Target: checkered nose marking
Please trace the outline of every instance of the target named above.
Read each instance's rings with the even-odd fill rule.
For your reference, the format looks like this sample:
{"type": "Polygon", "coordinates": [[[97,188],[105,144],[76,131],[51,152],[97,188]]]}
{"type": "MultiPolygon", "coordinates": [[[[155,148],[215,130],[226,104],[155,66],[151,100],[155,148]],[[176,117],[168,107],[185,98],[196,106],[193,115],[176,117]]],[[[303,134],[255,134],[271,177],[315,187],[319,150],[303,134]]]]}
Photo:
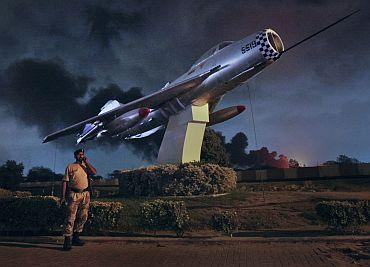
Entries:
{"type": "Polygon", "coordinates": [[[256,39],[257,46],[258,46],[260,51],[266,60],[271,60],[275,61],[276,60],[281,56],[281,52],[283,52],[284,48],[279,36],[274,32],[271,30],[265,29],[257,34],[256,39]],[[268,37],[268,33],[271,34],[275,34],[278,39],[279,45],[278,43],[278,48],[275,43],[274,44],[276,48],[274,48],[270,42],[268,37]]]}

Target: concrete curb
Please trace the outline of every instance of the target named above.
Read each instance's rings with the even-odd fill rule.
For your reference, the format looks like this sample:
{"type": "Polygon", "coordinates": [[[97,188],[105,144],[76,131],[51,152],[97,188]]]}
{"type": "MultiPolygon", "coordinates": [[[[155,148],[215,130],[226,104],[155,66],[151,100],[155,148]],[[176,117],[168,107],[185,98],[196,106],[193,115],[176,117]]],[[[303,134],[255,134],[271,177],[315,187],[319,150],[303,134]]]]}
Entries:
{"type": "MultiPolygon", "coordinates": [[[[180,244],[216,244],[247,243],[295,242],[359,242],[370,242],[370,234],[365,236],[334,236],[312,237],[193,237],[189,238],[187,237],[183,238],[155,237],[106,237],[98,236],[100,237],[85,236],[81,238],[88,242],[101,243],[117,242],[130,243],[152,243],[159,244],[157,243],[180,244]]],[[[59,236],[41,236],[19,237],[10,237],[0,236],[0,242],[35,243],[63,243],[63,237],[59,236]]]]}

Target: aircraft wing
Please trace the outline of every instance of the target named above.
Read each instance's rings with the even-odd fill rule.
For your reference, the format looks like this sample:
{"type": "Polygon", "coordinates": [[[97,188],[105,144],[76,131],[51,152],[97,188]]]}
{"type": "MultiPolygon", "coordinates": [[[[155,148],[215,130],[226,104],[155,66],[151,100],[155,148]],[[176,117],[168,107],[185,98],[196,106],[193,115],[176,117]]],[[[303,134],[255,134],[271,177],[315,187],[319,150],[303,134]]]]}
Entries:
{"type": "Polygon", "coordinates": [[[102,122],[114,119],[114,118],[134,109],[142,107],[155,108],[172,99],[184,93],[189,90],[198,86],[206,79],[211,75],[218,71],[222,69],[220,64],[218,66],[208,71],[196,76],[178,83],[171,85],[171,84],[163,90],[160,90],[156,92],[118,107],[100,115],[95,116],[70,126],[66,128],[53,133],[47,136],[43,139],[43,143],[45,143],[56,139],[62,136],[68,135],[77,132],[83,128],[87,123],[92,123],[97,121],[102,122]]]}

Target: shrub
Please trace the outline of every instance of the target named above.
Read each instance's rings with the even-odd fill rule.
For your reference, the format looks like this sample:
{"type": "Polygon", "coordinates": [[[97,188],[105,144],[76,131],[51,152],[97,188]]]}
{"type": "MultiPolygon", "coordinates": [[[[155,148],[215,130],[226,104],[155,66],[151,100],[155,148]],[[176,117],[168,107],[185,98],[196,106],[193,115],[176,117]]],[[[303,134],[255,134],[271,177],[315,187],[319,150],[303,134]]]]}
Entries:
{"type": "MultiPolygon", "coordinates": [[[[66,207],[59,207],[59,198],[48,196],[34,196],[30,197],[18,197],[0,198],[0,232],[15,233],[30,233],[34,234],[41,233],[45,234],[56,230],[60,230],[66,218],[66,207]]],[[[86,226],[86,231],[91,234],[104,230],[112,230],[117,226],[119,218],[121,218],[120,214],[123,205],[118,202],[91,202],[89,216],[86,226]]]]}
{"type": "Polygon", "coordinates": [[[28,197],[32,196],[32,193],[28,191],[13,191],[12,194],[13,197],[28,197]]]}
{"type": "Polygon", "coordinates": [[[197,165],[193,164],[184,164],[179,166],[178,170],[174,174],[171,183],[165,186],[164,191],[166,195],[176,196],[180,196],[203,195],[208,193],[211,191],[210,178],[205,175],[201,167],[197,165]]]}
{"type": "Polygon", "coordinates": [[[211,189],[211,193],[216,194],[225,192],[226,189],[231,189],[236,188],[236,183],[237,177],[236,173],[233,169],[229,168],[221,167],[219,165],[213,164],[205,164],[201,166],[201,167],[205,175],[210,178],[211,189]]]}
{"type": "Polygon", "coordinates": [[[214,230],[222,232],[226,234],[232,235],[232,232],[237,229],[238,225],[238,220],[237,213],[235,212],[225,211],[223,212],[219,212],[215,213],[212,217],[212,226],[214,230]]]}
{"type": "Polygon", "coordinates": [[[119,181],[120,193],[124,195],[137,196],[154,196],[163,195],[163,186],[169,183],[178,168],[176,165],[169,164],[165,165],[151,166],[144,168],[142,168],[131,170],[122,171],[121,174],[117,174],[119,181]]]}
{"type": "Polygon", "coordinates": [[[12,196],[12,191],[1,188],[0,189],[0,198],[7,198],[12,196]]]}
{"type": "Polygon", "coordinates": [[[90,203],[89,215],[88,219],[85,225],[85,229],[87,233],[93,234],[94,233],[98,233],[103,230],[113,230],[117,228],[119,221],[121,217],[121,213],[123,209],[123,204],[119,202],[101,202],[95,201],[90,203]]]}
{"type": "Polygon", "coordinates": [[[179,196],[202,195],[208,194],[223,193],[236,187],[236,174],[232,169],[212,164],[188,163],[187,164],[175,165],[169,164],[124,171],[116,175],[119,179],[120,189],[120,193],[126,196],[179,196]]]}
{"type": "Polygon", "coordinates": [[[65,213],[60,208],[58,205],[58,198],[49,196],[35,196],[33,197],[13,197],[0,199],[0,231],[5,232],[21,232],[44,233],[52,230],[62,225],[65,213]]]}
{"type": "Polygon", "coordinates": [[[13,191],[0,188],[0,198],[8,198],[13,196],[14,197],[27,197],[32,195],[31,192],[25,191],[13,191]]]}
{"type": "Polygon", "coordinates": [[[331,228],[336,231],[345,231],[347,230],[356,231],[360,225],[367,223],[370,219],[369,205],[369,201],[322,201],[316,205],[316,211],[323,221],[325,221],[329,226],[331,228]]]}
{"type": "Polygon", "coordinates": [[[183,202],[159,200],[155,200],[142,203],[140,207],[140,217],[139,222],[141,227],[146,230],[174,230],[178,236],[182,236],[189,220],[189,217],[186,210],[185,203],[183,202]]]}

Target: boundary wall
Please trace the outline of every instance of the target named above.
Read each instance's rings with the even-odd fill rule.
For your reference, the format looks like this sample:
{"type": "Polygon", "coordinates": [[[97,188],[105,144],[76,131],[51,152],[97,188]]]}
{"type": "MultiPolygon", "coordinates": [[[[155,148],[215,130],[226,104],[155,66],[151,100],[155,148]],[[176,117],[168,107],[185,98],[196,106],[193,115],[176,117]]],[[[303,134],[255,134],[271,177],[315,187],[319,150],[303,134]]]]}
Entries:
{"type": "Polygon", "coordinates": [[[363,163],[365,164],[341,165],[334,165],[311,167],[290,168],[284,169],[251,170],[241,170],[237,171],[238,182],[251,182],[264,180],[267,181],[292,180],[322,179],[341,178],[357,178],[370,177],[370,163],[363,163]]]}

